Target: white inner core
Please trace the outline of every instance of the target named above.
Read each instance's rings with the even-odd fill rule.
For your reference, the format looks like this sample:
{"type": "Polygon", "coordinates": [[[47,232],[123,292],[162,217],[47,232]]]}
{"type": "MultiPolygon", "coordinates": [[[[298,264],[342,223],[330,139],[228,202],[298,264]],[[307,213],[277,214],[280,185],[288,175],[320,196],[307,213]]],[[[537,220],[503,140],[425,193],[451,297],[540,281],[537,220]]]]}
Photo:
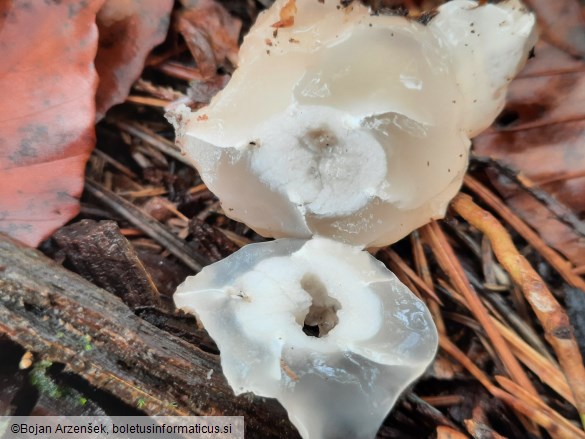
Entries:
{"type": "Polygon", "coordinates": [[[359,120],[344,112],[318,106],[293,107],[284,113],[276,116],[263,125],[253,150],[251,164],[254,173],[273,190],[287,195],[288,199],[306,212],[322,216],[333,216],[350,214],[359,210],[377,193],[386,176],[386,155],[382,146],[367,128],[360,127],[359,120]]]}

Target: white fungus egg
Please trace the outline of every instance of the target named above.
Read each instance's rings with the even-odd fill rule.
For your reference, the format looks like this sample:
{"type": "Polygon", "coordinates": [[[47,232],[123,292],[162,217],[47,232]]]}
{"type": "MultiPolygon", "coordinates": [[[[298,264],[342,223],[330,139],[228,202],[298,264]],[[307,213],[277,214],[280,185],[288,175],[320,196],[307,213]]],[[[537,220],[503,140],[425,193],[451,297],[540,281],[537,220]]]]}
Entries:
{"type": "Polygon", "coordinates": [[[503,107],[507,85],[523,65],[535,41],[535,18],[516,0],[478,6],[475,1],[455,0],[442,5],[426,25],[402,16],[374,15],[358,1],[344,8],[337,1],[297,0],[293,24],[287,27],[273,27],[281,19],[280,12],[293,1],[277,0],[270,9],[262,13],[241,46],[239,65],[228,85],[207,106],[192,114],[185,106],[168,116],[177,126],[178,142],[196,166],[208,187],[218,196],[227,215],[247,224],[263,236],[307,238],[319,234],[362,247],[390,245],[430,220],[444,215],[448,202],[458,192],[467,167],[470,138],[489,126],[503,107]]]}
{"type": "Polygon", "coordinates": [[[427,307],[379,261],[360,248],[323,238],[314,238],[310,240],[284,239],[246,246],[227,258],[203,269],[200,273],[187,279],[173,296],[177,307],[197,315],[220,349],[223,373],[236,394],[251,392],[260,396],[277,398],[288,412],[291,421],[305,439],[349,437],[359,439],[372,438],[402,391],[428,367],[436,352],[438,340],[437,332],[427,307]]]}

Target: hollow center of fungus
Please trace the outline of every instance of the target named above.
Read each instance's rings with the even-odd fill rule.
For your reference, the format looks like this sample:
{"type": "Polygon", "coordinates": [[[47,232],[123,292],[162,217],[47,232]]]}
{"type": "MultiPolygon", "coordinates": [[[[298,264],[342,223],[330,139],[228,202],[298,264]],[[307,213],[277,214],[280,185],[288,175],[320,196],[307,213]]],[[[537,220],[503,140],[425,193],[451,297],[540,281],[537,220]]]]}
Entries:
{"type": "Polygon", "coordinates": [[[312,302],[303,321],[303,331],[307,336],[323,337],[329,333],[338,323],[337,311],[342,308],[339,301],[329,296],[326,286],[323,283],[315,274],[308,273],[303,276],[300,282],[302,289],[308,293],[312,298],[312,302]]]}
{"type": "Polygon", "coordinates": [[[303,145],[312,151],[319,153],[323,153],[329,148],[337,144],[338,142],[336,136],[331,132],[325,128],[319,128],[308,132],[306,138],[307,139],[300,139],[303,145]]]}

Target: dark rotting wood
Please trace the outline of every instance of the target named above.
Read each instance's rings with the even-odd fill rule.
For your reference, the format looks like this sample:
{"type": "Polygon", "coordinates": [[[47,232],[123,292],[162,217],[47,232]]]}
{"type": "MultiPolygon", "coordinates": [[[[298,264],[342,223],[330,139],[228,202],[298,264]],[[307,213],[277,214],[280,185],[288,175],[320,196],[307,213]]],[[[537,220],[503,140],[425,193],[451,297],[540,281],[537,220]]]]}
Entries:
{"type": "Polygon", "coordinates": [[[44,359],[65,364],[68,371],[78,374],[94,386],[111,393],[130,405],[138,406],[149,415],[245,415],[246,429],[251,437],[276,438],[297,438],[298,434],[287,419],[284,409],[273,400],[266,400],[245,395],[236,398],[222,374],[217,356],[206,353],[194,346],[153,326],[135,315],[119,298],[60,266],[35,249],[27,248],[5,236],[0,234],[0,331],[17,343],[44,359]]]}
{"type": "Polygon", "coordinates": [[[216,262],[233,253],[240,249],[236,244],[235,244],[221,231],[194,216],[189,222],[190,230],[201,253],[205,254],[212,262],[216,262]]]}
{"type": "Polygon", "coordinates": [[[114,221],[102,221],[84,220],[62,228],[52,237],[65,254],[69,263],[74,267],[74,271],[98,286],[118,296],[131,308],[149,307],[157,305],[159,298],[159,293],[149,274],[131,245],[122,234],[114,221]]]}
{"type": "Polygon", "coordinates": [[[155,241],[160,244],[188,267],[196,272],[200,271],[202,267],[209,264],[208,260],[197,252],[191,247],[172,233],[162,224],[139,208],[135,206],[130,202],[96,182],[86,179],[85,184],[85,190],[95,197],[102,203],[124,218],[138,228],[155,241]]]}

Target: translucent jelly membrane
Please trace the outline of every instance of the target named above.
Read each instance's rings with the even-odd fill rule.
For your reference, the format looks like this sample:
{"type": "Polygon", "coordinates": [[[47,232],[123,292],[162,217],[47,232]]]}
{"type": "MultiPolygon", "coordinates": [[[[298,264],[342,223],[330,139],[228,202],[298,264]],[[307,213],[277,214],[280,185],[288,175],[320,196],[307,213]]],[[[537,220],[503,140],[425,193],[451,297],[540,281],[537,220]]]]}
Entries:
{"type": "Polygon", "coordinates": [[[429,221],[443,216],[449,201],[458,192],[467,166],[470,138],[489,126],[504,105],[506,86],[524,63],[535,40],[534,17],[515,0],[478,7],[476,2],[457,0],[446,3],[426,26],[404,17],[374,16],[358,2],[340,10],[336,1],[296,0],[297,11],[293,27],[274,29],[285,1],[281,0],[260,16],[241,46],[239,66],[227,87],[214,98],[210,105],[195,112],[174,113],[179,143],[193,160],[207,186],[219,197],[226,214],[249,225],[265,237],[308,237],[317,234],[364,247],[388,245],[429,221]]]}
{"type": "Polygon", "coordinates": [[[309,240],[283,239],[265,243],[248,245],[224,260],[206,268],[180,286],[175,296],[177,306],[198,316],[220,349],[223,373],[236,393],[252,392],[257,395],[276,398],[287,410],[291,420],[304,438],[352,437],[372,438],[399,395],[431,363],[437,348],[437,332],[426,306],[377,260],[359,248],[322,238],[309,240]]]}

